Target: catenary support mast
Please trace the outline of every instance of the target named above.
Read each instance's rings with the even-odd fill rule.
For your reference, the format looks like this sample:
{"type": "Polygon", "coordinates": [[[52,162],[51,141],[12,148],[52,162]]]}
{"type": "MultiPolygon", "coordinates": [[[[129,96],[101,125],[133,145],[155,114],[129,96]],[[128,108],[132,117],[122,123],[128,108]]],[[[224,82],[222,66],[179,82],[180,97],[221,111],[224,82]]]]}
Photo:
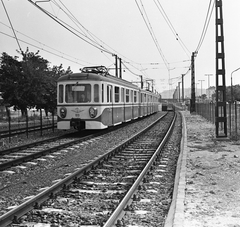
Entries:
{"type": "Polygon", "coordinates": [[[216,105],[215,116],[216,136],[217,138],[222,137],[227,137],[227,126],[226,105],[226,94],[225,73],[225,62],[224,43],[223,22],[222,0],[215,0],[216,14],[216,105]]]}

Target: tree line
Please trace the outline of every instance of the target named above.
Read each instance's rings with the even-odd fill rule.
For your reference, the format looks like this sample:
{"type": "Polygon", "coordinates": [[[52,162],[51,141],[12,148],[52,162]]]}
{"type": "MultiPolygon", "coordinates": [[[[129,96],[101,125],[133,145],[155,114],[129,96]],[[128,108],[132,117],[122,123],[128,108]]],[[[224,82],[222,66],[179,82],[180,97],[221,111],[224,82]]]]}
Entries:
{"type": "Polygon", "coordinates": [[[25,52],[21,52],[22,59],[20,61],[18,56],[11,56],[4,52],[2,54],[0,58],[0,90],[3,100],[2,105],[9,106],[13,106],[15,110],[21,110],[22,115],[27,115],[27,109],[35,108],[40,109],[44,109],[46,113],[52,112],[56,109],[57,101],[57,79],[61,76],[67,74],[72,73],[70,67],[63,69],[62,65],[50,67],[50,62],[39,55],[39,50],[35,53],[29,51],[28,47],[25,52]]]}
{"type": "MultiPolygon", "coordinates": [[[[238,84],[232,86],[226,86],[226,101],[230,103],[230,102],[235,101],[240,101],[240,85],[238,84]]],[[[199,96],[196,96],[202,100],[207,100],[207,94],[203,94],[199,96]]],[[[216,90],[215,91],[215,93],[212,94],[210,99],[214,101],[215,101],[216,98],[216,90]]],[[[217,89],[215,87],[211,87],[215,89],[217,89]]]]}

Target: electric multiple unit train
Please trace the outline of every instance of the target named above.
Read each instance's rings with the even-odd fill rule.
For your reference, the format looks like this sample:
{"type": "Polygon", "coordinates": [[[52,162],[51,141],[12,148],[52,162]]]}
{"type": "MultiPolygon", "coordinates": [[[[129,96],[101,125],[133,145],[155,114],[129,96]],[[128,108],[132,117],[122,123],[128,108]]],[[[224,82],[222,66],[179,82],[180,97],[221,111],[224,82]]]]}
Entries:
{"type": "Polygon", "coordinates": [[[102,129],[113,126],[141,117],[151,114],[158,111],[158,108],[160,95],[147,90],[141,89],[137,86],[127,81],[109,74],[107,68],[103,66],[96,66],[83,68],[81,72],[63,76],[58,79],[57,88],[57,110],[58,120],[57,127],[58,129],[67,130],[73,127],[78,130],[102,129]]]}

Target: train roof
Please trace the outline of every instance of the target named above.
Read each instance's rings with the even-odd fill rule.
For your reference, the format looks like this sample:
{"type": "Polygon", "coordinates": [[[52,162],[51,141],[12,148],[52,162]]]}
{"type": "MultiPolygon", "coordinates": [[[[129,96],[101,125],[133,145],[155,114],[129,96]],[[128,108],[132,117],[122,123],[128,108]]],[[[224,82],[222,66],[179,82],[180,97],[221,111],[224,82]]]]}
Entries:
{"type": "MultiPolygon", "coordinates": [[[[100,68],[100,70],[97,70],[96,67],[84,67],[81,72],[77,73],[74,73],[62,76],[58,79],[58,82],[63,81],[75,81],[80,80],[99,81],[106,81],[117,84],[127,86],[132,88],[139,89],[139,87],[126,80],[113,76],[108,73],[108,70],[104,70],[103,68],[100,68]]],[[[100,66],[103,67],[105,66],[100,66]]]]}
{"type": "Polygon", "coordinates": [[[120,78],[110,75],[107,68],[103,66],[93,66],[91,67],[85,67],[78,73],[74,73],[62,76],[58,79],[58,82],[67,81],[77,81],[81,80],[98,81],[105,81],[116,84],[143,91],[147,93],[153,93],[150,91],[140,89],[137,85],[133,84],[130,82],[121,78],[120,78]]]}

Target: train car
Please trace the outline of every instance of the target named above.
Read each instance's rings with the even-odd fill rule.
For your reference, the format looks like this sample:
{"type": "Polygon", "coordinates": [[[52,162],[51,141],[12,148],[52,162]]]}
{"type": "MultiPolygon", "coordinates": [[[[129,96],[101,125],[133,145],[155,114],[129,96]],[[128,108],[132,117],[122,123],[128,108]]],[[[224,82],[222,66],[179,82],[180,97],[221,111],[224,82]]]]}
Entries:
{"type": "Polygon", "coordinates": [[[110,75],[106,67],[102,66],[96,66],[83,68],[81,72],[63,76],[58,79],[57,88],[57,111],[58,119],[57,128],[60,129],[67,130],[73,127],[78,130],[102,129],[135,119],[144,116],[151,114],[158,111],[158,95],[149,91],[142,90],[137,86],[128,81],[110,75]]]}

